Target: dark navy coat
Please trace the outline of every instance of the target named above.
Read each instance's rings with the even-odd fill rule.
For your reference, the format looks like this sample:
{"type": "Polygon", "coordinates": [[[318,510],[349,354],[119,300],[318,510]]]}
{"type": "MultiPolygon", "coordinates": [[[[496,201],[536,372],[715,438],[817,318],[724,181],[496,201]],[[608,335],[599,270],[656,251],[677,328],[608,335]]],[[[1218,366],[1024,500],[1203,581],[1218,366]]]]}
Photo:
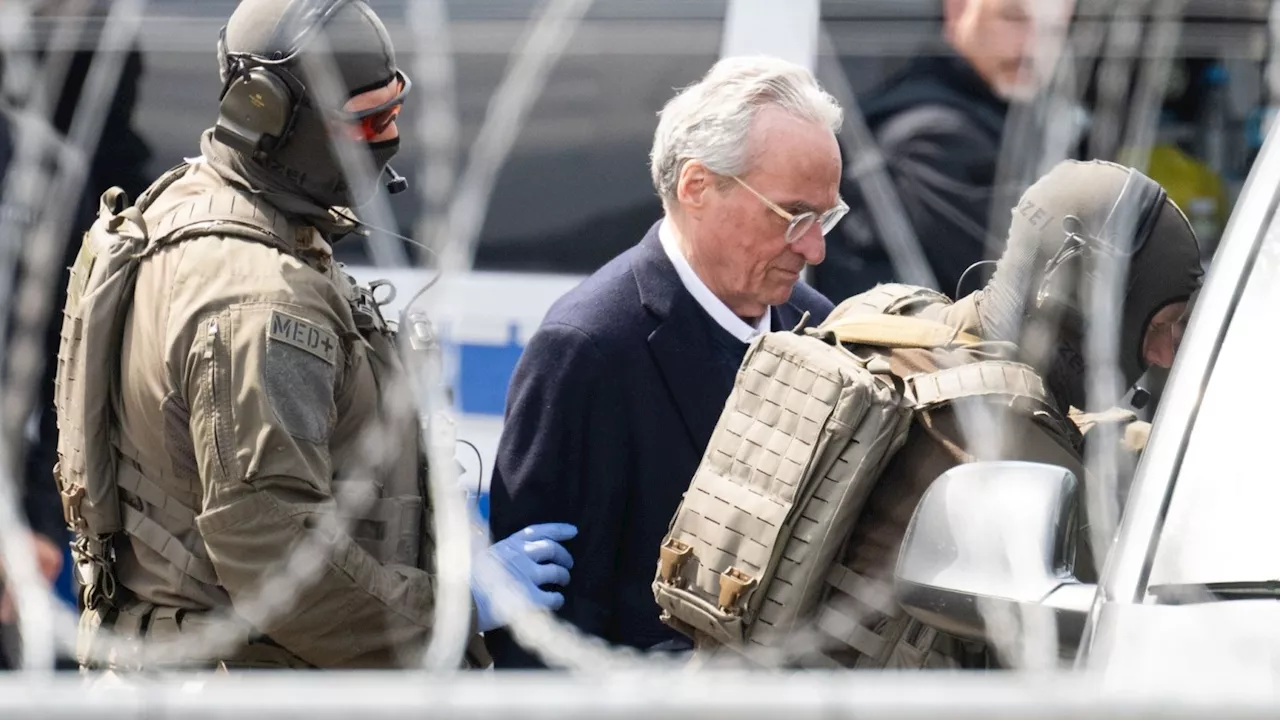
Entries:
{"type": "MultiPolygon", "coordinates": [[[[566,545],[576,561],[560,615],[585,631],[615,643],[644,649],[681,636],[660,622],[650,586],[655,572],[660,542],[693,475],[731,389],[736,371],[747,346],[715,323],[685,288],[660,243],[656,223],[639,244],[624,252],[555,303],[525,349],[513,375],[491,488],[491,529],[497,540],[533,523],[566,522],[578,525],[579,535],[566,545]]],[[[833,307],[829,301],[801,282],[787,304],[771,309],[773,330],[794,328],[808,310],[810,324],[821,322],[833,307]]],[[[487,635],[498,668],[538,666],[504,630],[487,635]]]]}

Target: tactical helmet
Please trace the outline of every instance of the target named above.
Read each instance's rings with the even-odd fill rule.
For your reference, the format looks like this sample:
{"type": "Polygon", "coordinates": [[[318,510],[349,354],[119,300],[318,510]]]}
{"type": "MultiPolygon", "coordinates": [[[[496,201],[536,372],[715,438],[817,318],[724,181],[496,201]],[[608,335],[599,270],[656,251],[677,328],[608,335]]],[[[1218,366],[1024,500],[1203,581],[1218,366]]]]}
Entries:
{"type": "Polygon", "coordinates": [[[1119,361],[1124,382],[1131,387],[1148,368],[1142,351],[1146,328],[1158,311],[1173,303],[1185,301],[1200,287],[1203,274],[1200,251],[1194,231],[1183,213],[1158,184],[1135,169],[1106,161],[1063,161],[1029,188],[1013,210],[1007,248],[997,265],[996,272],[977,299],[978,311],[988,338],[1023,342],[1022,328],[1038,321],[1050,323],[1056,332],[1055,368],[1043,368],[1069,377],[1057,377],[1060,392],[1069,396],[1059,399],[1084,408],[1084,318],[1097,281],[1096,264],[1129,258],[1120,317],[1119,361]]]}
{"type": "MultiPolygon", "coordinates": [[[[214,139],[297,185],[305,195],[325,207],[357,204],[371,195],[376,186],[353,188],[328,138],[326,114],[358,122],[379,113],[387,115],[398,108],[409,88],[409,78],[397,68],[394,50],[384,24],[363,0],[242,0],[222,31],[218,51],[223,88],[214,139]],[[333,67],[337,76],[335,80],[346,99],[397,81],[401,90],[394,100],[370,111],[352,114],[323,104],[312,76],[317,67],[333,67]],[[322,59],[317,45],[333,54],[322,59]]],[[[366,143],[378,173],[383,173],[398,148],[398,138],[388,141],[366,143]]],[[[392,190],[403,189],[402,178],[392,190]]]]}

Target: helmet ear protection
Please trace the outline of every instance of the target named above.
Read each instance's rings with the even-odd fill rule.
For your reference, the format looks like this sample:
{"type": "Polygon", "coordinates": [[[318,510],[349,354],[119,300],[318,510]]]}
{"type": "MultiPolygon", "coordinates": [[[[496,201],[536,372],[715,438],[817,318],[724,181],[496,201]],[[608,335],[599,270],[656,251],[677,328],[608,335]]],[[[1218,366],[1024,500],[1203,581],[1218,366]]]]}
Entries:
{"type": "Polygon", "coordinates": [[[273,70],[266,67],[245,67],[243,63],[237,62],[238,67],[233,69],[221,99],[218,119],[214,129],[214,137],[228,146],[254,157],[270,150],[285,139],[296,115],[296,101],[288,86],[273,70]]]}
{"type": "Polygon", "coordinates": [[[302,92],[296,92],[283,76],[288,73],[301,91],[306,90],[300,81],[283,67],[297,56],[307,38],[349,0],[326,0],[320,3],[295,0],[284,15],[300,16],[304,25],[292,40],[287,51],[272,53],[270,59],[250,53],[228,53],[226,47],[226,26],[220,33],[218,52],[226,73],[214,135],[217,140],[252,157],[258,157],[284,142],[291,131],[303,98],[302,92]]]}

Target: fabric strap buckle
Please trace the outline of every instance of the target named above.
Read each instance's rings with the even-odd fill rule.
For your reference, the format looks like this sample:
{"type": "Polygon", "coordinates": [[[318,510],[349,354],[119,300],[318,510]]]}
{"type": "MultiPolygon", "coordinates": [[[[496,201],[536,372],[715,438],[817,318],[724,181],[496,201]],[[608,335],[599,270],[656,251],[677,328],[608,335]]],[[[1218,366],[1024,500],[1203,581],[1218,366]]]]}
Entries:
{"type": "Polygon", "coordinates": [[[720,578],[719,609],[723,612],[734,615],[743,615],[743,609],[737,605],[745,593],[756,584],[757,580],[735,567],[731,567],[722,573],[720,578]]]}
{"type": "Polygon", "coordinates": [[[669,538],[660,548],[660,576],[663,582],[669,585],[674,584],[674,580],[679,572],[680,568],[690,555],[693,550],[690,546],[675,538],[669,538]]]}

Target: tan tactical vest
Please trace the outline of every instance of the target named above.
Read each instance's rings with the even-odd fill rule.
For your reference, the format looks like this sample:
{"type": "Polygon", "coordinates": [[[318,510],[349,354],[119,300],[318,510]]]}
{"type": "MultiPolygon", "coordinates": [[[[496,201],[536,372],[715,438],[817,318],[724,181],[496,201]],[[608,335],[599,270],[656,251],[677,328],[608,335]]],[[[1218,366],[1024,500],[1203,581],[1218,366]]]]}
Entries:
{"type": "MultiPolygon", "coordinates": [[[[108,610],[118,631],[128,633],[149,625],[153,630],[174,619],[174,608],[142,607],[118,586],[113,540],[124,534],[167,560],[175,579],[183,576],[217,591],[218,577],[202,546],[183,543],[178,536],[193,533],[200,499],[168,495],[162,484],[144,475],[132,449],[121,439],[114,416],[118,387],[121,341],[139,265],[161,248],[213,233],[264,244],[289,253],[296,228],[284,215],[229,186],[210,195],[207,203],[179,205],[180,210],[148,223],[143,216],[150,204],[188,170],[185,164],[166,173],[131,206],[119,187],[102,195],[98,219],[86,235],[71,273],[60,343],[55,398],[59,426],[58,461],[55,472],[67,523],[75,535],[73,548],[82,609],[88,612],[108,610]]],[[[371,500],[362,496],[358,514],[343,503],[344,493],[336,492],[340,517],[348,522],[354,539],[380,562],[428,569],[432,554],[422,473],[391,472],[385,485],[369,484],[379,495],[371,500]]],[[[370,344],[374,375],[384,383],[396,373],[395,332],[383,318],[370,291],[343,274],[335,278],[345,287],[356,327],[370,344]]],[[[270,663],[290,664],[282,648],[270,663]]]]}
{"type": "Polygon", "coordinates": [[[1056,423],[1041,379],[1030,367],[1011,360],[1011,345],[985,342],[964,330],[965,322],[942,323],[936,306],[950,301],[934,292],[890,284],[843,302],[819,328],[767,334],[753,340],[707,449],[662,544],[653,588],[663,621],[695,639],[701,656],[730,654],[760,665],[803,664],[814,655],[809,648],[829,645],[833,635],[855,652],[851,663],[859,667],[932,665],[933,631],[921,627],[898,609],[890,588],[842,565],[846,543],[876,482],[905,441],[914,419],[965,398],[987,398],[1009,403],[1056,423]],[[854,352],[859,348],[901,349],[941,355],[978,346],[1004,349],[991,359],[905,375],[895,371],[882,353],[854,352]],[[833,623],[827,607],[837,595],[854,598],[862,616],[872,612],[883,619],[873,630],[857,622],[833,623]],[[921,653],[904,652],[903,643],[920,643],[922,633],[929,636],[921,653]]]}

